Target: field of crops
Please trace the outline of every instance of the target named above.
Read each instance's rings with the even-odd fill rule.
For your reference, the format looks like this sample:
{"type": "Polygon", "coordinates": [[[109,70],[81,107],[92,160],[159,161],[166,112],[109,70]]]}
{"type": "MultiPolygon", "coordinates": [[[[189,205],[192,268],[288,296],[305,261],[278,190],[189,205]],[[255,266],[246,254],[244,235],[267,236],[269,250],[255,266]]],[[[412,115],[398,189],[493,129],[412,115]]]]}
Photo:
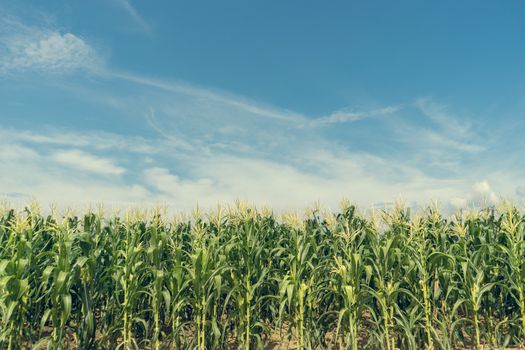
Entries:
{"type": "Polygon", "coordinates": [[[267,210],[258,210],[240,204],[206,214],[195,212],[186,218],[170,219],[159,210],[105,216],[94,211],[81,215],[42,215],[35,209],[20,211],[5,209],[0,213],[0,349],[50,348],[107,349],[255,349],[284,348],[317,349],[441,349],[522,346],[525,338],[525,216],[511,205],[475,211],[465,211],[449,218],[430,208],[416,215],[401,207],[383,212],[359,214],[353,205],[345,205],[338,214],[313,210],[307,215],[277,217],[267,210]]]}

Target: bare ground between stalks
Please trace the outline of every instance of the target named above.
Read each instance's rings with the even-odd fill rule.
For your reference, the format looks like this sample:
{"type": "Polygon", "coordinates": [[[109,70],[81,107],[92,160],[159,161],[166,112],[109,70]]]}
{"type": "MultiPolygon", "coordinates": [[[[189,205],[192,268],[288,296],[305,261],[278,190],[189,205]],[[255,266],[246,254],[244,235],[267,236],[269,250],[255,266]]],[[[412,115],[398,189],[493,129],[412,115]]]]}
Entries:
{"type": "MultiPolygon", "coordinates": [[[[271,333],[264,350],[299,350],[299,347],[295,338],[296,337],[285,337],[282,332],[276,331],[271,333]]],[[[513,347],[499,348],[488,346],[483,346],[478,350],[525,350],[525,347],[513,347]]],[[[28,349],[39,350],[46,350],[49,342],[43,342],[37,347],[31,344],[26,344],[28,349]]],[[[72,334],[68,335],[69,340],[67,349],[76,349],[76,339],[72,334]]],[[[236,350],[240,350],[243,348],[235,344],[233,339],[227,349],[236,350]]],[[[169,350],[176,349],[169,343],[165,343],[161,345],[161,350],[169,350]]],[[[471,350],[475,348],[460,347],[456,347],[455,350],[471,350]]],[[[142,346],[136,350],[149,350],[152,348],[148,346],[142,346]]],[[[329,349],[335,350],[339,349],[338,345],[334,345],[329,349]]],[[[49,335],[51,332],[47,330],[43,332],[44,336],[49,335]]],[[[404,349],[396,348],[396,350],[402,350],[404,349]]]]}

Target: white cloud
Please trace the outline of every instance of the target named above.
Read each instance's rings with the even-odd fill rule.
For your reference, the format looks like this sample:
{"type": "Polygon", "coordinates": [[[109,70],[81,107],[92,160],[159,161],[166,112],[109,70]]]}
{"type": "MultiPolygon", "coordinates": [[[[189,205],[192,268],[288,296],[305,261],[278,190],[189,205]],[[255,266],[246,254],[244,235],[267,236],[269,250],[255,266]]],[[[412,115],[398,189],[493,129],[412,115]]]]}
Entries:
{"type": "Polygon", "coordinates": [[[91,172],[94,173],[106,175],[119,175],[125,172],[125,169],[119,166],[115,165],[111,159],[96,156],[77,149],[74,150],[58,151],[52,154],[51,158],[58,163],[71,167],[78,170],[91,172]]]}
{"type": "Polygon", "coordinates": [[[15,205],[24,205],[33,198],[39,200],[45,208],[54,202],[59,208],[74,207],[79,208],[84,205],[91,203],[104,203],[108,205],[121,206],[147,203],[151,205],[155,203],[155,198],[145,187],[137,183],[125,183],[118,177],[112,176],[94,177],[92,171],[85,174],[71,169],[70,165],[58,162],[50,161],[49,156],[40,153],[30,146],[17,144],[0,138],[0,191],[0,199],[5,198],[15,205]]]}
{"type": "Polygon", "coordinates": [[[15,143],[7,143],[9,144],[0,145],[0,160],[6,161],[13,160],[32,160],[38,158],[38,153],[32,149],[15,143]]]}
{"type": "Polygon", "coordinates": [[[445,201],[452,196],[461,195],[461,184],[454,180],[439,180],[424,175],[416,169],[394,164],[383,159],[363,155],[337,154],[327,151],[316,154],[306,150],[302,158],[298,158],[298,163],[307,164],[304,168],[276,161],[221,154],[210,156],[195,155],[191,162],[183,162],[177,166],[190,172],[187,178],[183,179],[167,168],[156,167],[147,169],[143,172],[145,185],[160,191],[159,198],[177,208],[191,209],[197,202],[207,209],[218,203],[230,202],[239,198],[261,205],[269,205],[277,211],[301,208],[317,201],[336,209],[341,197],[347,197],[366,207],[385,199],[405,198],[411,201],[425,204],[432,198],[445,201]],[[397,182],[389,175],[402,172],[406,180],[397,182]],[[383,173],[372,174],[368,168],[378,169],[383,167],[383,173]]]}
{"type": "Polygon", "coordinates": [[[499,198],[486,180],[474,183],[472,188],[471,201],[477,204],[483,204],[492,205],[496,204],[499,200],[499,198]]]}
{"type": "MultiPolygon", "coordinates": [[[[180,155],[172,152],[173,148],[161,140],[157,140],[163,153],[149,155],[149,162],[131,162],[132,166],[124,169],[109,159],[78,150],[56,150],[57,145],[37,143],[41,154],[30,147],[31,143],[23,145],[2,139],[1,143],[0,162],[11,171],[0,176],[0,195],[17,200],[29,200],[33,194],[46,204],[53,200],[62,205],[82,205],[87,203],[104,201],[118,206],[134,203],[146,205],[162,202],[177,210],[189,210],[198,203],[205,208],[210,208],[219,203],[231,202],[238,198],[259,204],[269,205],[278,211],[300,208],[317,201],[334,208],[343,196],[363,206],[368,207],[382,201],[402,198],[411,203],[427,204],[433,198],[457,207],[484,198],[494,201],[496,196],[486,180],[475,184],[471,192],[465,193],[464,189],[469,187],[469,177],[444,179],[425,174],[421,169],[386,158],[362,152],[351,152],[343,148],[337,148],[325,141],[316,140],[315,145],[302,143],[298,148],[286,151],[286,160],[259,158],[250,153],[242,156],[233,154],[227,150],[204,153],[197,150],[180,155]],[[126,170],[133,182],[118,176],[93,177],[88,174],[120,175],[126,170]],[[68,193],[64,198],[56,193],[68,193]]],[[[123,153],[124,159],[132,160],[132,153],[123,153]]],[[[47,135],[31,134],[42,138],[47,135]]]]}
{"type": "Polygon", "coordinates": [[[449,202],[453,209],[456,210],[462,209],[467,207],[468,201],[466,198],[458,197],[452,197],[449,202]]]}
{"type": "Polygon", "coordinates": [[[10,74],[16,72],[32,71],[58,74],[69,73],[80,70],[94,72],[100,71],[103,60],[92,46],[78,36],[71,33],[62,33],[54,29],[26,26],[11,18],[0,20],[0,74],[10,74]]]}
{"type": "MultiPolygon", "coordinates": [[[[241,198],[260,204],[267,204],[279,210],[303,207],[316,200],[335,208],[343,195],[364,206],[403,197],[410,203],[426,204],[435,199],[458,206],[482,195],[494,200],[494,190],[481,185],[469,192],[477,167],[469,167],[467,172],[460,162],[465,155],[482,152],[483,148],[477,145],[472,130],[453,133],[447,125],[455,125],[442,116],[436,117],[436,128],[432,130],[404,116],[405,109],[394,107],[356,111],[340,110],[315,120],[299,113],[261,104],[239,96],[184,84],[154,80],[133,75],[115,74],[129,89],[113,92],[115,85],[98,82],[91,94],[111,98],[116,118],[129,123],[114,123],[114,133],[95,132],[86,135],[77,130],[34,130],[0,129],[0,146],[11,146],[19,156],[8,158],[9,151],[4,152],[4,166],[14,170],[0,180],[0,193],[33,194],[45,201],[57,198],[66,202],[100,200],[122,203],[138,202],[146,204],[161,201],[175,208],[189,209],[198,203],[207,207],[241,198]],[[344,123],[385,115],[383,134],[357,135],[344,123]],[[346,128],[348,139],[330,139],[317,129],[309,126],[309,122],[346,128]],[[63,200],[53,192],[61,185],[71,193],[63,200]],[[127,136],[129,124],[133,122],[133,129],[144,133],[139,136],[127,136]],[[383,153],[374,151],[377,144],[388,151],[383,153]],[[404,142],[408,147],[399,152],[397,145],[404,142]],[[92,176],[92,174],[120,175],[125,172],[126,176],[92,176]]],[[[88,100],[101,110],[109,106],[92,97],[88,100]]],[[[494,180],[487,171],[487,178],[498,190],[507,188],[494,180]]]]}
{"type": "Polygon", "coordinates": [[[206,179],[200,180],[183,181],[177,176],[173,174],[167,169],[159,167],[156,167],[144,170],[144,173],[147,183],[164,193],[172,195],[176,195],[191,196],[191,192],[197,192],[204,193],[212,190],[212,182],[206,179]]]}
{"type": "Polygon", "coordinates": [[[449,201],[449,203],[453,209],[457,210],[468,207],[472,207],[476,208],[495,205],[500,201],[500,198],[492,188],[487,180],[485,180],[476,182],[472,185],[471,190],[462,196],[456,197],[452,197],[449,201]]]}

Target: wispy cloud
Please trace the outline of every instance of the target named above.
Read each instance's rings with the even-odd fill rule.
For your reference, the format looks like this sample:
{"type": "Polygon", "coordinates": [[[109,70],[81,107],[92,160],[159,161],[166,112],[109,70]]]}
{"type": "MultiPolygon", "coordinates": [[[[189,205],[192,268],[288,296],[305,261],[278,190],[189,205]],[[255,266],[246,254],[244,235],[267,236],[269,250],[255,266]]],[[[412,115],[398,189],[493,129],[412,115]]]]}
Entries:
{"type": "Polygon", "coordinates": [[[155,116],[155,111],[151,106],[148,111],[145,115],[146,120],[148,125],[160,135],[177,147],[186,150],[191,150],[194,148],[193,145],[182,137],[177,137],[173,132],[169,133],[165,132],[162,127],[159,126],[155,116]]]}
{"type": "Polygon", "coordinates": [[[52,154],[51,158],[55,161],[63,165],[65,165],[81,171],[85,171],[105,175],[121,175],[126,171],[124,168],[116,165],[112,159],[96,156],[91,154],[77,149],[70,150],[58,151],[52,154]]]}
{"type": "Polygon", "coordinates": [[[139,27],[141,30],[149,34],[153,33],[152,32],[152,28],[151,27],[144,19],[136,9],[131,3],[129,0],[113,0],[118,6],[122,8],[139,27]]]}
{"type": "Polygon", "coordinates": [[[431,147],[439,147],[442,149],[453,150],[470,153],[477,153],[483,151],[484,147],[469,140],[462,141],[456,139],[445,133],[441,133],[434,131],[428,130],[424,130],[426,131],[421,131],[421,135],[431,147]]]}
{"type": "MultiPolygon", "coordinates": [[[[479,172],[464,173],[461,177],[452,176],[444,177],[427,173],[421,164],[407,164],[394,157],[383,157],[367,152],[358,152],[339,147],[322,138],[301,141],[293,147],[280,147],[281,157],[264,158],[253,152],[242,155],[236,154],[228,149],[214,149],[207,153],[198,148],[179,153],[172,143],[161,138],[144,141],[157,144],[158,152],[147,155],[147,161],[139,161],[142,155],[121,149],[118,157],[128,164],[125,168],[113,160],[109,149],[103,150],[104,157],[96,151],[65,148],[62,144],[34,142],[34,140],[48,140],[50,134],[33,132],[31,138],[0,139],[0,163],[9,169],[9,174],[0,174],[0,195],[19,200],[34,195],[42,201],[55,201],[60,204],[77,205],[95,201],[105,201],[117,204],[164,202],[174,209],[189,209],[197,203],[206,208],[240,198],[259,204],[267,204],[279,210],[301,207],[316,201],[335,207],[342,196],[348,197],[357,203],[366,206],[389,199],[404,198],[410,203],[426,204],[433,198],[452,205],[484,197],[493,198],[494,190],[488,184],[496,176],[486,172],[487,183],[478,181],[479,172]],[[469,193],[468,188],[477,182],[481,182],[469,193]],[[62,198],[57,194],[67,192],[67,197],[62,198]]],[[[76,133],[63,129],[62,134],[65,140],[73,138],[76,133]]],[[[115,134],[104,134],[106,138],[123,137],[115,134]]],[[[517,183],[509,179],[508,184],[517,183]]],[[[14,135],[17,129],[10,129],[14,135]]],[[[500,190],[506,188],[498,184],[500,190]]]]}
{"type": "Polygon", "coordinates": [[[413,164],[430,173],[436,173],[436,176],[461,176],[463,165],[470,161],[473,161],[473,157],[479,157],[487,148],[486,143],[479,143],[483,138],[475,130],[466,117],[460,118],[449,112],[445,106],[427,98],[428,99],[418,99],[415,103],[406,105],[407,107],[399,112],[399,116],[385,121],[388,129],[386,136],[389,136],[391,141],[402,146],[397,148],[405,155],[404,161],[413,164]]]}
{"type": "Polygon", "coordinates": [[[44,129],[37,133],[29,130],[19,130],[11,128],[4,128],[0,127],[0,138],[11,143],[18,143],[22,142],[30,144],[65,146],[69,146],[79,148],[85,148],[91,150],[100,150],[123,151],[142,154],[148,154],[157,153],[159,150],[153,143],[140,136],[124,136],[117,134],[100,131],[92,132],[79,132],[68,130],[64,130],[55,128],[51,130],[44,129]]]}
{"type": "Polygon", "coordinates": [[[285,122],[296,123],[303,123],[307,121],[307,117],[298,113],[292,111],[266,106],[243,97],[228,93],[215,91],[210,89],[198,87],[189,84],[178,82],[168,82],[123,72],[114,72],[113,76],[117,78],[143,85],[156,88],[165,91],[189,96],[219,103],[230,106],[257,116],[273,119],[285,122]]]}
{"type": "Polygon", "coordinates": [[[451,137],[463,139],[472,136],[472,124],[464,120],[466,119],[460,120],[448,111],[446,106],[435,102],[428,98],[421,98],[416,100],[415,105],[418,108],[439,127],[446,131],[451,137]]]}
{"type": "Polygon", "coordinates": [[[314,127],[319,126],[341,123],[349,123],[359,121],[364,119],[392,114],[398,111],[402,107],[398,106],[388,106],[386,107],[372,110],[363,112],[364,111],[357,112],[349,110],[344,109],[335,111],[328,115],[317,118],[310,121],[309,125],[314,127]]]}
{"type": "MultiPolygon", "coordinates": [[[[363,205],[370,205],[402,196],[410,202],[427,203],[431,199],[448,200],[455,197],[458,202],[471,196],[464,191],[484,177],[499,190],[508,188],[494,181],[490,171],[475,167],[465,168],[460,162],[484,151],[469,123],[461,122],[446,109],[431,100],[381,108],[341,109],[317,118],[255,101],[239,95],[184,83],[150,78],[131,73],[111,72],[95,84],[82,82],[84,90],[91,94],[84,103],[100,113],[101,117],[93,116],[95,125],[108,115],[107,109],[111,108],[112,117],[124,123],[115,122],[110,133],[96,131],[87,134],[77,130],[49,129],[32,130],[0,129],[0,145],[20,156],[14,157],[0,152],[0,161],[14,171],[6,178],[0,179],[0,193],[32,193],[46,200],[58,198],[50,189],[61,184],[81,201],[93,199],[145,203],[162,201],[176,208],[190,208],[198,201],[205,206],[241,198],[282,209],[297,207],[316,201],[335,206],[343,195],[363,205]],[[331,138],[331,130],[346,131],[347,139],[331,138]],[[34,174],[45,174],[36,181],[34,174]],[[364,139],[362,130],[369,132],[364,139]]],[[[79,98],[78,90],[67,88],[59,92],[79,98]]]]}
{"type": "Polygon", "coordinates": [[[331,124],[338,123],[353,122],[367,118],[363,113],[343,111],[337,111],[325,116],[312,121],[309,125],[318,125],[331,124]]]}
{"type": "Polygon", "coordinates": [[[80,37],[68,32],[64,33],[50,28],[28,26],[11,17],[7,17],[0,20],[0,74],[7,74],[30,71],[54,74],[63,74],[79,71],[100,72],[104,60],[88,42],[80,37]]]}

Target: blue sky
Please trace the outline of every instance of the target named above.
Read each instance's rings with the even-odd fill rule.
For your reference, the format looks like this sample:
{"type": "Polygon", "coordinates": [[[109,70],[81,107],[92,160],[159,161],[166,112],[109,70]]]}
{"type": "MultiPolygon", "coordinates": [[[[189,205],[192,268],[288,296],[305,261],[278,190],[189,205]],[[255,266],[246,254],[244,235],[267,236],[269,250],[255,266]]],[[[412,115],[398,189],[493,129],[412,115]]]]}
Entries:
{"type": "Polygon", "coordinates": [[[119,0],[67,1],[4,1],[0,5],[0,196],[12,202],[26,202],[32,198],[64,206],[101,202],[117,205],[164,203],[175,209],[189,209],[198,204],[207,207],[240,199],[281,209],[302,208],[316,201],[334,208],[343,196],[368,208],[401,199],[422,205],[438,200],[444,207],[453,208],[485,200],[495,202],[505,198],[521,202],[525,196],[525,159],[523,155],[525,123],[525,34],[523,2],[455,1],[426,2],[416,1],[159,1],[119,0]]]}

